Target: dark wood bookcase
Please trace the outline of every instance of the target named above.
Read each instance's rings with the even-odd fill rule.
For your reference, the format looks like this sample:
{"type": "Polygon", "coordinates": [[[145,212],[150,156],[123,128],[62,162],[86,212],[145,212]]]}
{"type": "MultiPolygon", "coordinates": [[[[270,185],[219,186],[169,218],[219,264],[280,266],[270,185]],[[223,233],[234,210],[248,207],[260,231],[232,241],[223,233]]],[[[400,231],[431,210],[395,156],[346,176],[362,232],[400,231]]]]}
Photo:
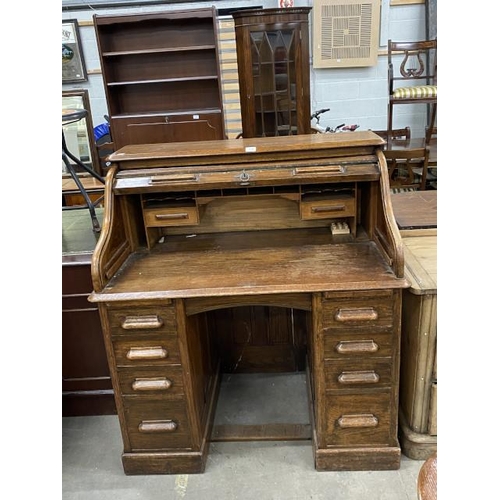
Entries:
{"type": "Polygon", "coordinates": [[[278,136],[310,133],[309,19],[310,6],[300,8],[266,9],[256,9],[237,11],[232,14],[235,22],[235,26],[243,136],[247,138],[251,137],[278,136]]]}
{"type": "Polygon", "coordinates": [[[217,38],[216,9],[212,8],[119,15],[93,15],[109,114],[112,138],[116,149],[129,144],[137,144],[221,139],[225,138],[220,69],[217,38]]]}

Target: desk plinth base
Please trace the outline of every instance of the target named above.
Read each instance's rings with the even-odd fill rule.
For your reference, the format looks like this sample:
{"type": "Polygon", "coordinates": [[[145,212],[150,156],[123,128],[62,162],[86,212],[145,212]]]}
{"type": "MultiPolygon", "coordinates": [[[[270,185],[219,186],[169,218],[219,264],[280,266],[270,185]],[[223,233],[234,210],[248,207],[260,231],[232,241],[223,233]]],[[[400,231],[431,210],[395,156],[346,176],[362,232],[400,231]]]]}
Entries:
{"type": "Polygon", "coordinates": [[[399,437],[404,455],[414,460],[425,460],[437,452],[437,436],[415,432],[409,426],[403,412],[400,410],[399,417],[399,437]]]}
{"type": "Polygon", "coordinates": [[[123,468],[126,475],[141,475],[164,474],[189,474],[204,473],[206,461],[208,454],[209,443],[208,442],[201,452],[162,452],[154,453],[152,452],[122,453],[122,460],[123,468]]]}
{"type": "Polygon", "coordinates": [[[401,451],[400,447],[382,447],[378,448],[370,447],[363,448],[359,447],[355,448],[331,449],[318,449],[315,445],[315,467],[317,471],[361,471],[392,470],[398,470],[400,466],[401,451]]]}

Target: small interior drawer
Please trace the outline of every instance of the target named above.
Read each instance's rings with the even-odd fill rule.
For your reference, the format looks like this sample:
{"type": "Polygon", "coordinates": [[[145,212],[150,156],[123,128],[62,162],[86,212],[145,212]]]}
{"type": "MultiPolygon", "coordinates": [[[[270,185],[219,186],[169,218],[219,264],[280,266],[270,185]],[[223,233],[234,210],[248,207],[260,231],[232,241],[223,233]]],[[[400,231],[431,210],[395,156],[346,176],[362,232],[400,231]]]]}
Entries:
{"type": "Polygon", "coordinates": [[[346,194],[319,194],[317,195],[309,195],[302,197],[300,205],[300,215],[303,220],[336,218],[341,217],[355,217],[356,205],[354,196],[346,194]]]}
{"type": "Polygon", "coordinates": [[[146,227],[157,227],[195,225],[199,224],[199,214],[197,206],[179,205],[175,204],[173,205],[168,205],[163,207],[147,208],[144,209],[144,219],[146,227]]]}

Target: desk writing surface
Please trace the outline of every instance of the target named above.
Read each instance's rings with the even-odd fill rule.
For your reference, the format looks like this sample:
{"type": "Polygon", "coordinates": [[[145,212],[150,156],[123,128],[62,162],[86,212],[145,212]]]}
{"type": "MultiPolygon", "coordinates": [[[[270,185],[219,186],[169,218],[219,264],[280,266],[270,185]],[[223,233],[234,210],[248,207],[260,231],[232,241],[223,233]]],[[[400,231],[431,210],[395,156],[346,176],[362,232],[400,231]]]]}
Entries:
{"type": "Polygon", "coordinates": [[[334,243],[330,231],[324,228],[203,234],[192,236],[172,236],[164,243],[156,245],[151,251],[133,254],[104,290],[99,300],[115,300],[139,298],[181,298],[211,296],[309,292],[335,290],[350,290],[358,287],[375,288],[404,288],[406,281],[395,279],[390,267],[382,258],[373,241],[366,240],[349,243],[334,243]]]}

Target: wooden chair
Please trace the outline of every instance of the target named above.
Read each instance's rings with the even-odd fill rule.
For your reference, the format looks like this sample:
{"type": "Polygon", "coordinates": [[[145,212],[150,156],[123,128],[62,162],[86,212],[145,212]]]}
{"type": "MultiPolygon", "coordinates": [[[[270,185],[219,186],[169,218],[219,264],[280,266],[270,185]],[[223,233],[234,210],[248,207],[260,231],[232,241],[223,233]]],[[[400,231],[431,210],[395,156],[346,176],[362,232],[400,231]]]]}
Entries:
{"type": "Polygon", "coordinates": [[[384,150],[384,155],[386,159],[391,189],[395,191],[403,189],[408,190],[426,190],[428,166],[429,150],[426,146],[425,148],[384,150]]]}
{"type": "MultiPolygon", "coordinates": [[[[410,140],[411,136],[411,130],[409,126],[399,129],[393,129],[390,135],[392,139],[399,139],[410,140]]],[[[387,141],[389,137],[389,133],[388,130],[371,130],[373,132],[381,137],[387,141]]]]}
{"type": "Polygon", "coordinates": [[[437,126],[432,127],[427,126],[425,129],[425,134],[426,138],[428,135],[431,139],[433,138],[437,139],[437,126]]]}
{"type": "Polygon", "coordinates": [[[388,107],[388,123],[387,127],[389,131],[393,130],[393,120],[394,106],[400,104],[413,104],[417,103],[431,105],[431,111],[426,136],[426,144],[429,143],[436,119],[437,109],[437,39],[411,42],[400,42],[388,41],[388,92],[389,96],[388,107]],[[396,60],[401,61],[396,71],[396,60]]]}
{"type": "Polygon", "coordinates": [[[417,496],[418,500],[437,500],[437,453],[435,453],[426,460],[419,471],[417,482],[417,496]]]}

